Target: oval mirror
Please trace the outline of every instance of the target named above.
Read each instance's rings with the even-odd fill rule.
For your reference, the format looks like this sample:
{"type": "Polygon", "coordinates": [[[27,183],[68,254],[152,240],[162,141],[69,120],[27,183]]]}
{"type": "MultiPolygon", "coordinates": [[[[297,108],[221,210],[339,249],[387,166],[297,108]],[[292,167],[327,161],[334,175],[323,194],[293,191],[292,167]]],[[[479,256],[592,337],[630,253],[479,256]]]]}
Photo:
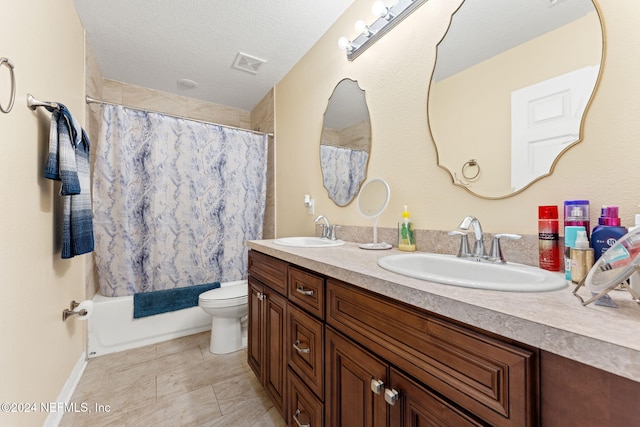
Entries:
{"type": "Polygon", "coordinates": [[[428,118],[430,131],[437,150],[438,165],[448,171],[455,185],[462,186],[475,195],[487,198],[503,198],[518,193],[540,178],[550,174],[562,153],[581,140],[584,116],[593,96],[600,74],[603,55],[603,31],[597,8],[591,0],[465,0],[452,17],[449,29],[437,47],[437,57],[430,85],[428,103],[428,118]]]}
{"type": "Polygon", "coordinates": [[[376,178],[368,181],[363,185],[358,195],[357,202],[357,207],[360,214],[366,218],[372,219],[373,223],[373,242],[359,245],[360,248],[367,249],[389,249],[393,246],[387,243],[377,241],[377,222],[379,217],[386,208],[389,202],[390,196],[390,189],[386,181],[380,178],[376,178]]]}
{"type": "Polygon", "coordinates": [[[346,206],[355,198],[362,183],[365,179],[371,144],[371,127],[368,108],[366,103],[365,94],[356,81],[349,79],[344,79],[338,83],[329,99],[324,116],[320,148],[320,160],[324,186],[327,190],[330,199],[334,201],[338,206],[346,206]]]}

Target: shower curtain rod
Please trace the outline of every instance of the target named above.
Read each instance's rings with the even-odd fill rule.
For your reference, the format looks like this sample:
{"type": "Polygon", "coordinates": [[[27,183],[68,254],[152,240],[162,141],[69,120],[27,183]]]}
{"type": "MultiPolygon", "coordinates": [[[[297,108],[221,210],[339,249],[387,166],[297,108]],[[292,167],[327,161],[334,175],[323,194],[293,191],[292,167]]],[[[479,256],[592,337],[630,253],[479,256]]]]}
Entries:
{"type": "MultiPolygon", "coordinates": [[[[174,118],[189,120],[193,121],[222,127],[232,129],[244,131],[260,135],[266,135],[272,137],[274,136],[273,133],[269,133],[241,128],[232,126],[226,125],[200,120],[190,118],[151,110],[132,107],[122,105],[124,107],[129,108],[135,110],[148,112],[162,115],[174,118]]],[[[86,95],[85,99],[87,104],[94,103],[108,105],[120,105],[120,104],[113,103],[99,100],[86,95]]]]}

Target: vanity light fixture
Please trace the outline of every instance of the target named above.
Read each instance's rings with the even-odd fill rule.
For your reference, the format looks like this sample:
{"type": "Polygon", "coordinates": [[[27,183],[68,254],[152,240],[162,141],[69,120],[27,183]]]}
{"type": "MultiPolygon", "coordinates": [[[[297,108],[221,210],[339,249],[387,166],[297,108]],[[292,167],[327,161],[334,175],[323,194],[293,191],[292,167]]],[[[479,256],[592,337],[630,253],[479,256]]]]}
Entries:
{"type": "Polygon", "coordinates": [[[352,61],[405,18],[428,0],[399,0],[394,6],[388,7],[381,1],[379,0],[373,3],[372,11],[374,15],[379,16],[372,24],[368,26],[362,21],[357,21],[355,25],[356,29],[360,33],[355,39],[351,41],[346,37],[341,37],[338,42],[339,48],[345,50],[348,60],[352,61]]]}

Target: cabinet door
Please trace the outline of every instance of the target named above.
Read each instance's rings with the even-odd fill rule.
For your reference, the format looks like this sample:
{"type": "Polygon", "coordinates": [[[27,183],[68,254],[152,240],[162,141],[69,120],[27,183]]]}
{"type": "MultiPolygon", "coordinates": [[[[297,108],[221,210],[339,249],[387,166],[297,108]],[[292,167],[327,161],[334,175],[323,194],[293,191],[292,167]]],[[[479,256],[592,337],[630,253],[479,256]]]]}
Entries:
{"type": "Polygon", "coordinates": [[[263,339],[264,335],[264,329],[262,326],[264,322],[263,316],[262,303],[264,286],[252,277],[248,276],[249,293],[248,304],[249,308],[248,323],[248,340],[247,351],[248,363],[251,368],[257,377],[263,382],[263,359],[262,350],[264,347],[263,339]]]}
{"type": "Polygon", "coordinates": [[[391,427],[410,427],[425,426],[452,427],[481,426],[481,424],[466,414],[393,368],[391,368],[389,388],[384,393],[391,391],[396,398],[395,403],[391,405],[391,427]]]}
{"type": "Polygon", "coordinates": [[[265,286],[263,303],[264,311],[264,350],[263,383],[266,390],[271,397],[276,407],[284,417],[285,416],[286,388],[286,350],[285,346],[286,338],[286,314],[287,302],[285,298],[269,288],[265,286]]]}
{"type": "Polygon", "coordinates": [[[383,362],[328,327],[325,334],[326,340],[326,382],[327,392],[325,403],[327,410],[327,425],[334,427],[383,427],[388,425],[388,416],[387,405],[384,399],[384,387],[387,382],[387,365],[383,362]],[[380,383],[379,394],[374,393],[372,385],[373,380],[380,383]]]}

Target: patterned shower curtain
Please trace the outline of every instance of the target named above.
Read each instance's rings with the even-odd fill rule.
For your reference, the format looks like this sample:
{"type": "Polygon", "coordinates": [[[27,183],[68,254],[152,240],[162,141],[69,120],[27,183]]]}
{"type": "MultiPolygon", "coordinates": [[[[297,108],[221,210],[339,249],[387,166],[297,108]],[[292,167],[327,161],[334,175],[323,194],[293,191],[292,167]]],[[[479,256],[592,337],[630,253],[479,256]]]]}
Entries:
{"type": "Polygon", "coordinates": [[[261,239],[265,205],[268,136],[111,105],[103,105],[99,138],[95,154],[93,193],[95,256],[101,293],[106,296],[122,296],[142,292],[176,288],[218,281],[222,282],[244,279],[247,274],[247,255],[246,240],[261,239]]]}

